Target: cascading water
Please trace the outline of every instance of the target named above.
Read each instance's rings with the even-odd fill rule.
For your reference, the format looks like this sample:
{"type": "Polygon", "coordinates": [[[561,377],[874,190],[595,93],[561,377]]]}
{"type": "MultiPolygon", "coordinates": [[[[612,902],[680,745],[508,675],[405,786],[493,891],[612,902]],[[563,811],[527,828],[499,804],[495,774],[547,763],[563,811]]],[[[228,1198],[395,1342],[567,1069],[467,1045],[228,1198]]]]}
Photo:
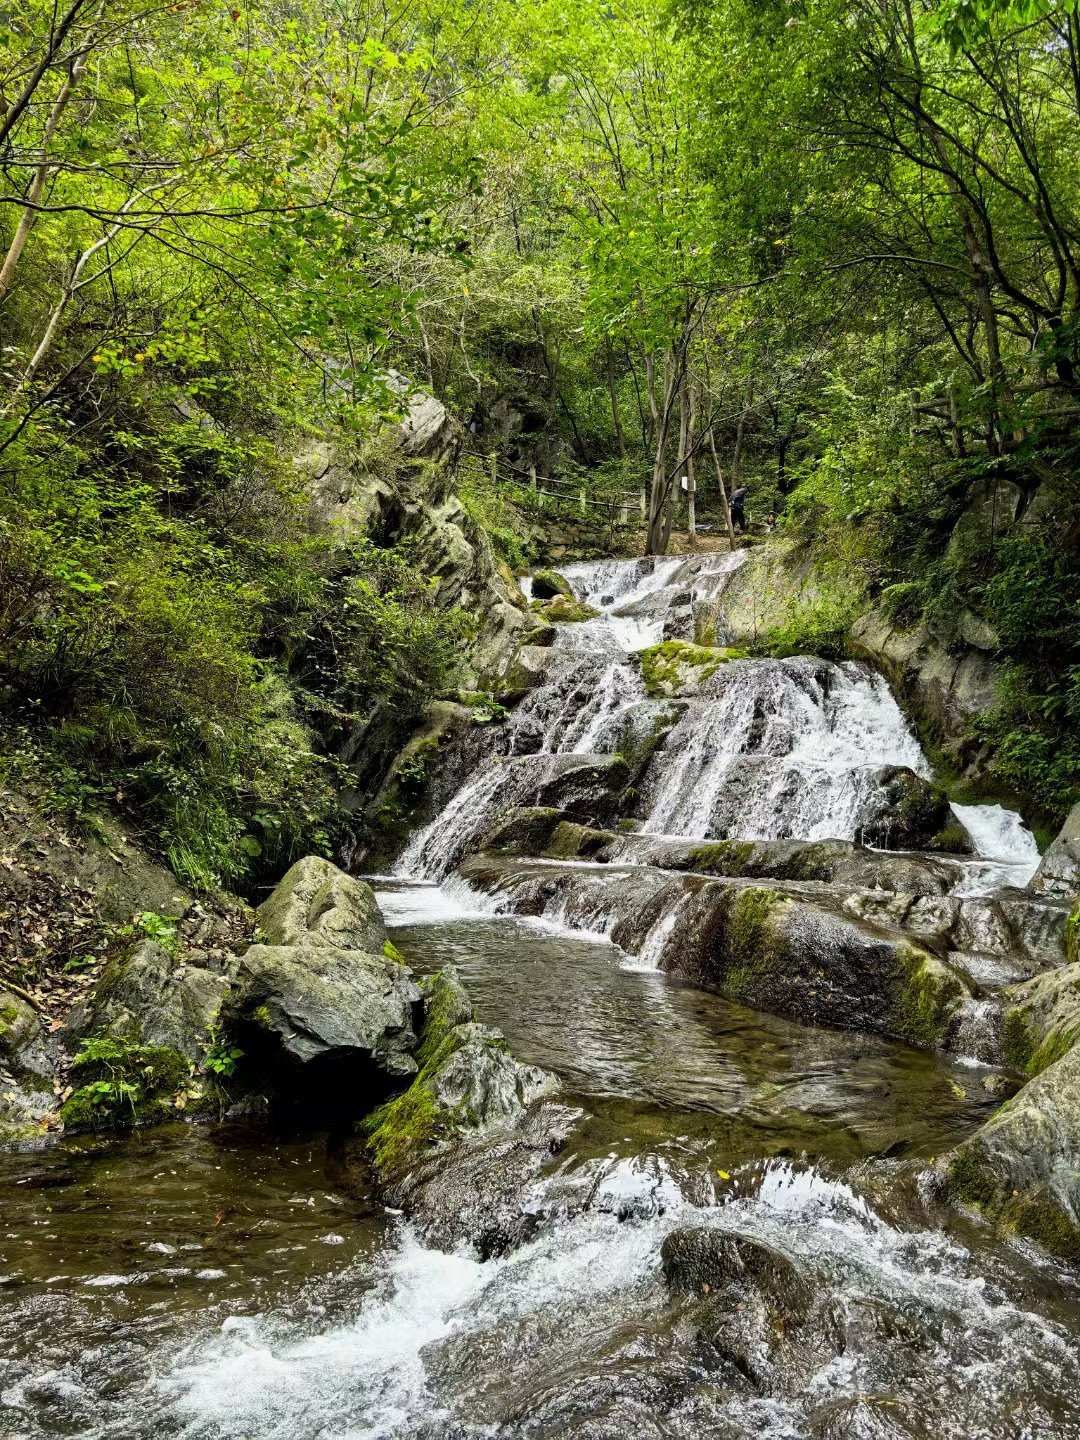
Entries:
{"type": "Polygon", "coordinates": [[[646,832],[701,837],[857,839],[859,819],[878,786],[877,774],[884,766],[905,766],[924,776],[930,769],[884,680],[856,664],[837,665],[802,657],[785,660],[732,661],[708,682],[705,699],[695,700],[671,735],[650,790],[646,832]]]}
{"type": "Polygon", "coordinates": [[[1018,814],[999,805],[962,805],[954,803],[951,808],[972,839],[978,861],[967,862],[965,882],[953,892],[959,896],[984,894],[1004,886],[1023,887],[1029,882],[1038,867],[1040,857],[1037,842],[1018,814]]]}
{"type": "MultiPolygon", "coordinates": [[[[654,967],[678,936],[698,880],[650,865],[547,863],[522,885],[534,923],[511,919],[514,893],[477,894],[457,875],[441,886],[400,880],[378,894],[395,943],[419,972],[457,965],[482,1022],[498,1025],[520,1059],[554,1070],[585,1118],[534,1183],[526,1203],[533,1230],[520,1246],[486,1259],[465,1245],[449,1254],[431,1247],[372,1194],[343,1188],[338,1160],[324,1167],[308,1137],[283,1150],[208,1126],[174,1126],[149,1165],[146,1134],[43,1152],[31,1184],[13,1183],[0,1242],[0,1414],[20,1434],[110,1440],[335,1440],[613,1440],[793,1440],[797,1437],[1071,1440],[1080,1433],[1079,1303],[1063,1274],[963,1222],[946,1234],[920,1197],[914,1173],[972,1133],[998,1103],[968,1064],[873,1035],[794,1023],[670,981],[654,967]],[[677,1294],[662,1275],[662,1244],[685,1226],[723,1243],[758,1244],[789,1293],[677,1294]],[[606,942],[627,889],[642,903],[642,935],[633,958],[606,942]]],[[[851,835],[881,766],[928,767],[886,686],[862,667],[806,659],[731,661],[689,702],[651,763],[641,801],[650,834],[851,835]]],[[[632,561],[568,567],[574,589],[602,612],[596,620],[560,627],[546,679],[509,718],[495,754],[405,851],[399,871],[442,879],[502,811],[623,745],[634,721],[671,704],[648,699],[633,652],[685,628],[699,596],[718,590],[737,555],[643,566],[632,561]]],[[[995,807],[955,807],[985,859],[969,863],[966,885],[1015,883],[1033,864],[1033,842],[1014,816],[995,807]]],[[[960,1048],[990,1059],[998,1009],[974,995],[960,1014],[960,1048]]]]}
{"type": "MultiPolygon", "coordinates": [[[[803,656],[786,659],[732,660],[715,671],[695,698],[677,702],[683,712],[639,780],[638,812],[645,833],[700,838],[858,840],[880,796],[883,773],[900,766],[928,778],[930,766],[884,679],[857,662],[834,663],[803,656]]],[[[597,618],[558,626],[543,681],[524,698],[505,727],[501,753],[492,757],[426,828],[414,836],[394,872],[441,880],[487,831],[501,811],[530,803],[558,775],[558,766],[541,757],[619,754],[632,740],[635,715],[648,728],[661,702],[648,700],[636,655],[670,636],[689,637],[696,605],[721,593],[746,551],[705,556],[573,564],[563,570],[577,597],[600,610],[597,618]]],[[[954,806],[955,814],[972,836],[977,859],[965,862],[957,895],[972,896],[1027,882],[1039,860],[1036,844],[1018,816],[997,806],[954,806]]]]}

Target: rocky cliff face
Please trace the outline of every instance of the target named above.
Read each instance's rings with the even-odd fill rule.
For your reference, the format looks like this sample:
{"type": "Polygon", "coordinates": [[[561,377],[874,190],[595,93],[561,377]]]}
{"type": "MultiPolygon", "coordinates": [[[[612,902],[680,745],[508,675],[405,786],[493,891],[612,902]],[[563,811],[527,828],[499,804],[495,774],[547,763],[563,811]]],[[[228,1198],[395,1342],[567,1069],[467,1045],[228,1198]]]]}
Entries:
{"type": "Polygon", "coordinates": [[[452,491],[453,465],[461,443],[461,429],[438,400],[426,395],[413,395],[404,420],[386,431],[384,461],[375,469],[362,468],[356,457],[324,440],[309,440],[298,451],[294,460],[310,492],[312,524],[347,540],[366,535],[384,546],[410,540],[418,569],[438,581],[439,604],[460,607],[475,620],[475,635],[461,655],[459,683],[463,689],[476,690],[490,685],[506,670],[525,624],[524,603],[511,575],[497,564],[486,535],[472,520],[452,491]]]}

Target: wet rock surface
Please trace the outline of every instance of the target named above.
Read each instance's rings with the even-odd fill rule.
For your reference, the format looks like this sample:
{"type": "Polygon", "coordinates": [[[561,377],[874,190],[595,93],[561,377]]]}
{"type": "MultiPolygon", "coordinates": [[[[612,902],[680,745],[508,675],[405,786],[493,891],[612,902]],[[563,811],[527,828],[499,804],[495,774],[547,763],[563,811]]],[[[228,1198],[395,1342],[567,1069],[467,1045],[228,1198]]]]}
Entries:
{"type": "Polygon", "coordinates": [[[1080,895],[1080,803],[1072,809],[1061,830],[1045,853],[1031,882],[1031,888],[1035,893],[1058,898],[1069,898],[1080,895]]]}
{"type": "Polygon", "coordinates": [[[432,1243],[448,1246],[467,1240],[485,1254],[500,1253],[523,1239],[532,1224],[525,1205],[528,1186],[564,1139],[578,1112],[552,1101],[561,1087],[556,1077],[538,1067],[523,1065],[512,1056],[499,1030],[475,1022],[470,1002],[454,968],[448,967],[422,981],[424,1019],[417,1055],[420,1071],[407,1090],[384,1105],[365,1122],[368,1150],[389,1202],[407,1211],[432,1243]]]}
{"type": "Polygon", "coordinates": [[[950,1192],[961,1202],[980,1208],[1001,1230],[1027,1237],[1057,1256],[1080,1263],[1080,1049],[1074,1048],[1021,1088],[971,1139],[963,1143],[945,1164],[950,1192]]]}
{"type": "MultiPolygon", "coordinates": [[[[339,949],[319,942],[291,946],[253,945],[237,964],[236,991],[229,1001],[229,1028],[244,1027],[250,1046],[254,1035],[264,1036],[274,1053],[302,1067],[369,1061],[390,1077],[415,1072],[412,1006],[420,997],[406,967],[383,956],[369,955],[355,949],[339,949]]],[[[273,1077],[288,1086],[287,1073],[273,1077]]]]}

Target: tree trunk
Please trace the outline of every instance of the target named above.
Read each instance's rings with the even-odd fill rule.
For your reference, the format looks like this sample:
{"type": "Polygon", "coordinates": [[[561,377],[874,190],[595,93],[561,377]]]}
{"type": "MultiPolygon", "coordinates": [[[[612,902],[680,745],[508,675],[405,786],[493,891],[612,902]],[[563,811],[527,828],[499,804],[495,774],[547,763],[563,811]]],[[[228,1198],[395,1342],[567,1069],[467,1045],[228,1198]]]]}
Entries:
{"type": "Polygon", "coordinates": [[[696,535],[696,476],[694,446],[694,435],[697,417],[697,387],[691,379],[688,386],[688,437],[689,443],[685,451],[686,457],[687,492],[687,530],[691,541],[696,535]]]}
{"type": "Polygon", "coordinates": [[[609,393],[616,450],[620,458],[625,458],[625,444],[618,403],[614,363],[614,355],[610,335],[605,335],[605,356],[607,385],[609,393]]]}
{"type": "Polygon", "coordinates": [[[736,547],[736,540],[732,522],[727,492],[723,478],[721,466],[715,443],[712,427],[709,426],[709,444],[712,455],[723,512],[726,527],[729,539],[730,547],[733,551],[736,547]]]}

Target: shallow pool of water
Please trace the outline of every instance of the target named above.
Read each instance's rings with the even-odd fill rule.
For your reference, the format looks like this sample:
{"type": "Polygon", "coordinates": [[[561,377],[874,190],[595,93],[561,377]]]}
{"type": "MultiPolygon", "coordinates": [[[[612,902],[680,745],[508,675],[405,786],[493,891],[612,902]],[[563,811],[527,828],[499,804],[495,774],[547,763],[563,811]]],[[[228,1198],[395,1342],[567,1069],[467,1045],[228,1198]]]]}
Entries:
{"type": "Polygon", "coordinates": [[[866,1037],[799,1028],[690,989],[636,966],[612,946],[513,920],[470,916],[434,890],[409,887],[388,901],[395,942],[420,972],[456,963],[484,1020],[501,1026],[522,1058],[554,1068],[587,1117],[536,1189],[539,1232],[515,1253],[489,1260],[427,1248],[402,1218],[382,1210],[324,1136],[284,1137],[248,1127],[175,1125],[123,1137],[71,1139],[37,1153],[0,1156],[0,1432],[12,1436],[211,1440],[554,1440],[725,1440],[748,1436],[944,1440],[1080,1436],[1079,1304],[1071,1279],[1036,1257],[992,1243],[979,1227],[956,1224],[947,1234],[928,1225],[904,1160],[926,1159],[971,1130],[993,1104],[980,1071],[866,1037]],[[753,1236],[777,1248],[810,1282],[812,1305],[803,1318],[777,1317],[773,1348],[733,1368],[715,1346],[716,1309],[669,1293],[659,1266],[664,1236],[688,1223],[753,1236]]]}

